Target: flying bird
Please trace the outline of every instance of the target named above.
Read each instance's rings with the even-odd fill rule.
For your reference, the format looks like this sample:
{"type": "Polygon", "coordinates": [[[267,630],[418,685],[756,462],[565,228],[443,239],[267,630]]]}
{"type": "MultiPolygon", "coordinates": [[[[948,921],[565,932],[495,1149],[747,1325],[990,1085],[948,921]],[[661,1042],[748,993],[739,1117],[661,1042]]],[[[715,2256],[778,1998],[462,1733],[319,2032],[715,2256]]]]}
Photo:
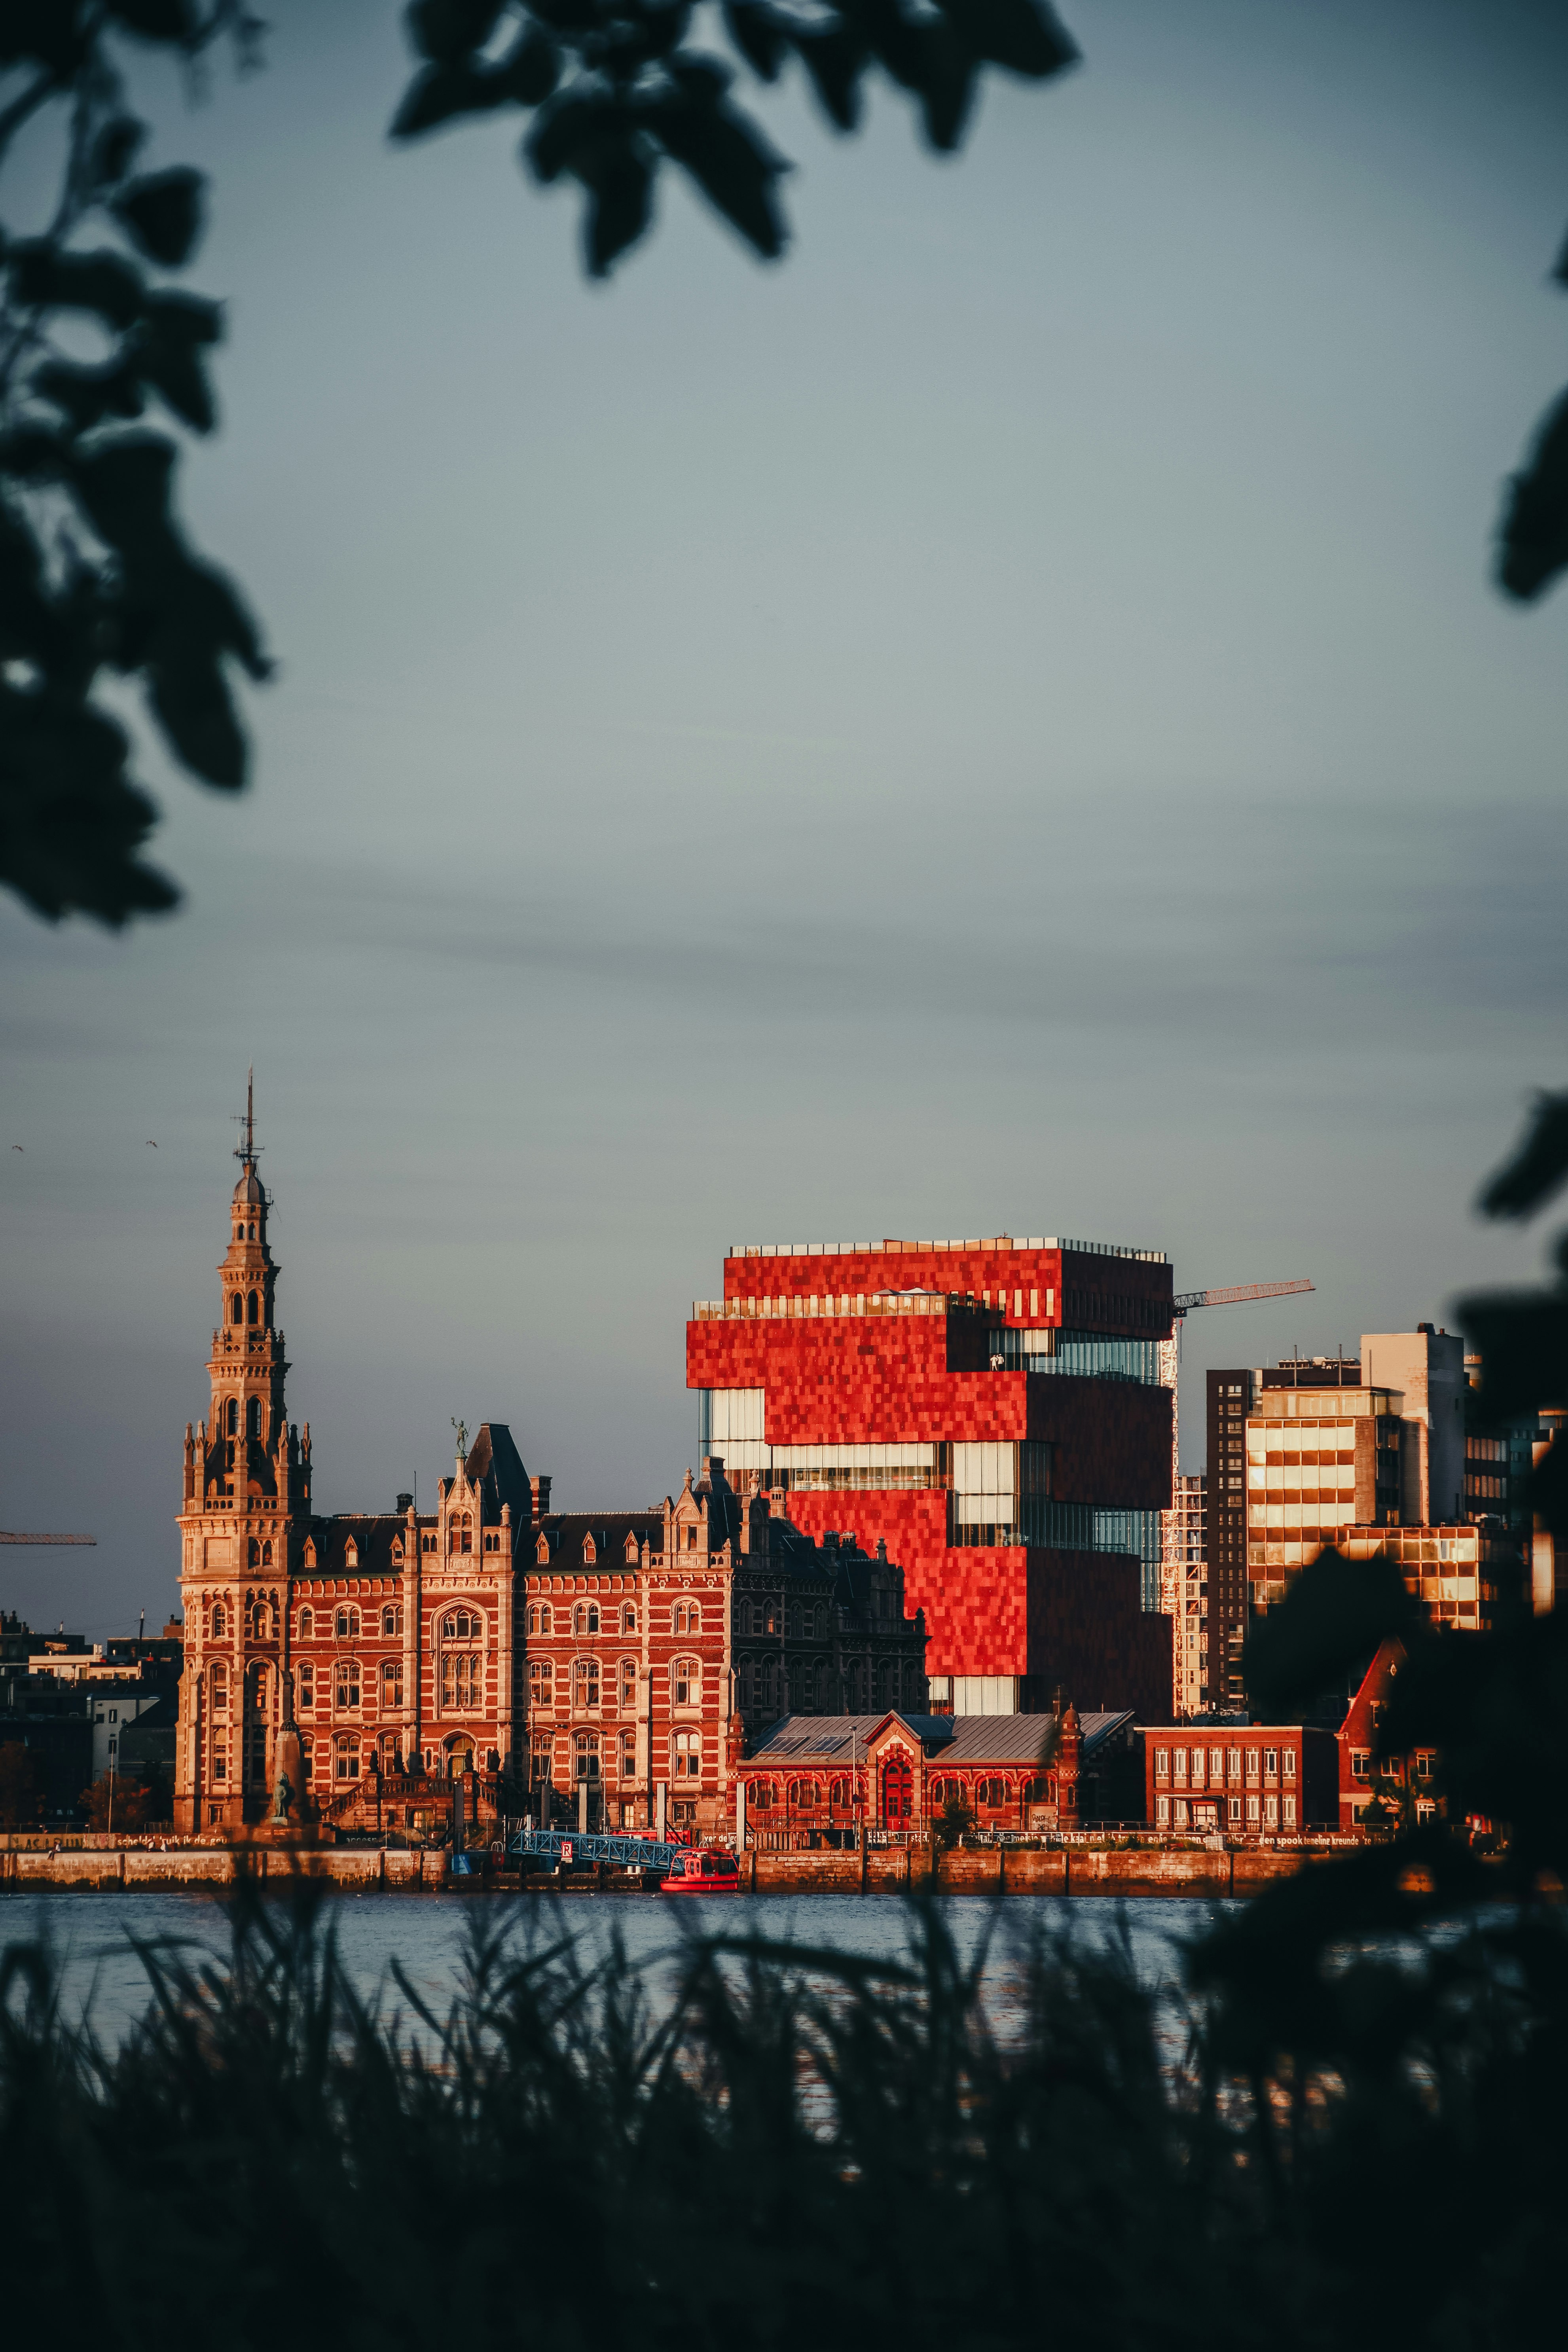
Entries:
{"type": "Polygon", "coordinates": [[[156,1142],[151,1139],[147,1139],[147,1143],[150,1148],[158,1148],[156,1142]]]}
{"type": "Polygon", "coordinates": [[[23,1151],[24,1148],[18,1144],[15,1144],[11,1147],[13,1150],[19,1152],[23,1151]]]}

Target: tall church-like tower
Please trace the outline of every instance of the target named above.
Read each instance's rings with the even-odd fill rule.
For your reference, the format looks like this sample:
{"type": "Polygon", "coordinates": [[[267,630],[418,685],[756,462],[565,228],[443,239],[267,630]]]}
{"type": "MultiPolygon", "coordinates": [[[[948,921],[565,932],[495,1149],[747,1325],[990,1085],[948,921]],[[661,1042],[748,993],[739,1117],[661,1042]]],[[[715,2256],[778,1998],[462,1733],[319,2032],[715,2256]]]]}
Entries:
{"type": "Polygon", "coordinates": [[[289,1580],[299,1562],[310,1520],[310,1433],[300,1436],[286,1421],[284,1339],[273,1321],[278,1270],[268,1243],[268,1198],[257,1171],[252,1087],[249,1083],[225,1255],[220,1265],[221,1316],[209,1359],[210,1419],[185,1432],[181,1543],[184,1643],[176,1768],[176,1825],[190,1831],[261,1818],[270,1801],[277,1737],[284,1718],[289,1580]]]}

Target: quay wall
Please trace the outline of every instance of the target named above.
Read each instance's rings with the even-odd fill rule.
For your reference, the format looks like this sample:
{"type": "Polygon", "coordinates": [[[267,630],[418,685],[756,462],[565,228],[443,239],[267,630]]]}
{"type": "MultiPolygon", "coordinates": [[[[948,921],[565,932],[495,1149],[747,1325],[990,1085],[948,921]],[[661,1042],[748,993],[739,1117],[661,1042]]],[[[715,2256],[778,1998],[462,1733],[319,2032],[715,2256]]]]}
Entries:
{"type": "MultiPolygon", "coordinates": [[[[445,1850],[181,1845],[162,1850],[95,1844],[55,1849],[0,1843],[0,1894],[46,1886],[80,1888],[222,1888],[247,1876],[279,1887],[302,1876],[359,1890],[440,1891],[448,1884],[449,1855],[445,1850]]],[[[1323,1856],[1310,1848],[1211,1850],[1072,1847],[958,1849],[937,1857],[936,1887],[945,1893],[976,1895],[1240,1897],[1323,1856]]],[[[749,1852],[742,1860],[742,1886],[758,1893],[898,1895],[930,1888],[931,1850],[917,1846],[865,1852],[749,1852]]],[[[636,1885],[631,1874],[582,1872],[566,1879],[563,1892],[591,1892],[595,1885],[636,1885]]],[[[465,1892],[516,1885],[508,1876],[458,1882],[465,1892]]],[[[548,1891],[555,1882],[535,1880],[528,1891],[548,1891]]]]}

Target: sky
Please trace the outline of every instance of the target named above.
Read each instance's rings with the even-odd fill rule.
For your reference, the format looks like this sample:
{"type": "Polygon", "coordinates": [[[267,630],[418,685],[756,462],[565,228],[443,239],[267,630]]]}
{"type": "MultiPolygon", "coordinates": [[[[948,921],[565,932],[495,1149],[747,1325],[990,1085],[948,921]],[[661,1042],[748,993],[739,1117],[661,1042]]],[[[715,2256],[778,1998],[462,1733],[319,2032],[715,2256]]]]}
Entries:
{"type": "MultiPolygon", "coordinates": [[[[1202,1370],[1450,1318],[1457,1292],[1536,1273],[1541,1236],[1481,1225],[1471,1204],[1537,1086],[1563,1085],[1568,599],[1510,609],[1488,582],[1500,486],[1568,372],[1568,299],[1546,278],[1568,219],[1568,20],[1510,0],[1068,0],[1082,68],[1044,89],[992,79],[962,158],[930,156],[900,95],[879,91],[860,138],[833,139],[794,85],[756,101],[795,170],[788,257],[761,266],[698,201],[667,186],[656,235],[603,287],[583,278],[572,195],[529,186],[499,121],[394,152],[383,134],[409,68],[396,9],[381,0],[274,0],[265,71],[215,74],[200,104],[149,72],[155,153],[212,172],[211,229],[190,283],[226,300],[221,434],[189,455],[181,493],[193,536],[245,586],[279,667],[246,702],[256,757],[242,800],[203,792],[145,751],[181,911],[118,937],[0,905],[0,1527],[92,1531],[96,1548],[0,1552],[0,1605],[102,1635],[174,1606],[183,1429],[201,1415],[245,1072],[253,1063],[294,1420],[311,1422],[319,1509],[381,1509],[450,1468],[452,1418],[504,1420],[563,1508],[641,1505],[677,1488],[696,1447],[683,1323],[740,1243],[1047,1233],[1167,1250],[1179,1288],[1310,1277],[1312,1296],[1189,1318],[1183,1370],[1183,1466],[1203,1467],[1202,1370]]],[[[0,199],[15,221],[45,189],[41,144],[0,199]]]]}

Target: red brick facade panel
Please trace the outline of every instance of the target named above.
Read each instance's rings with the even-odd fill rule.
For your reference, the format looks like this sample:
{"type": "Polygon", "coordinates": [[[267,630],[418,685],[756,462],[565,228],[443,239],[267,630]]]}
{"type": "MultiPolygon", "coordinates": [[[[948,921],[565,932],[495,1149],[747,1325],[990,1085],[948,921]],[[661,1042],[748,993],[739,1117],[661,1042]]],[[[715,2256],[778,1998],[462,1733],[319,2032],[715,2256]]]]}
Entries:
{"type": "Polygon", "coordinates": [[[1052,1444],[1052,1492],[1063,1499],[1085,1499],[1122,1509],[1170,1509],[1172,1498],[1172,1392],[1163,1387],[1118,1381],[1108,1398],[1106,1382],[1071,1376],[990,1374],[993,1381],[1016,1377],[1027,1381],[1026,1437],[1052,1444]]]}
{"type": "Polygon", "coordinates": [[[955,1438],[1013,1442],[1027,1435],[1027,1374],[949,1371],[946,1316],[848,1318],[771,1323],[695,1321],[688,1325],[688,1386],[766,1389],[765,1438],[773,1444],[949,1442],[955,1438]]]}
{"type": "MultiPolygon", "coordinates": [[[[1044,1684],[1047,1699],[1058,1686],[1092,1710],[1131,1708],[1150,1722],[1168,1714],[1172,1686],[1172,1626],[1169,1618],[1141,1610],[1139,1563],[1126,1554],[1031,1549],[1027,1557],[1027,1652],[1030,1674],[1044,1684]]],[[[967,1671],[1019,1671],[984,1668],[967,1671]]]]}
{"type": "Polygon", "coordinates": [[[728,1257],[724,1263],[724,1298],[774,1297],[870,1297],[880,1291],[927,1290],[971,1296],[999,1308],[1007,1323],[1026,1328],[1064,1326],[1162,1339],[1170,1333],[1173,1279],[1170,1265],[1088,1253],[1026,1249],[997,1244],[971,1249],[921,1249],[911,1243],[849,1254],[728,1257]]]}

